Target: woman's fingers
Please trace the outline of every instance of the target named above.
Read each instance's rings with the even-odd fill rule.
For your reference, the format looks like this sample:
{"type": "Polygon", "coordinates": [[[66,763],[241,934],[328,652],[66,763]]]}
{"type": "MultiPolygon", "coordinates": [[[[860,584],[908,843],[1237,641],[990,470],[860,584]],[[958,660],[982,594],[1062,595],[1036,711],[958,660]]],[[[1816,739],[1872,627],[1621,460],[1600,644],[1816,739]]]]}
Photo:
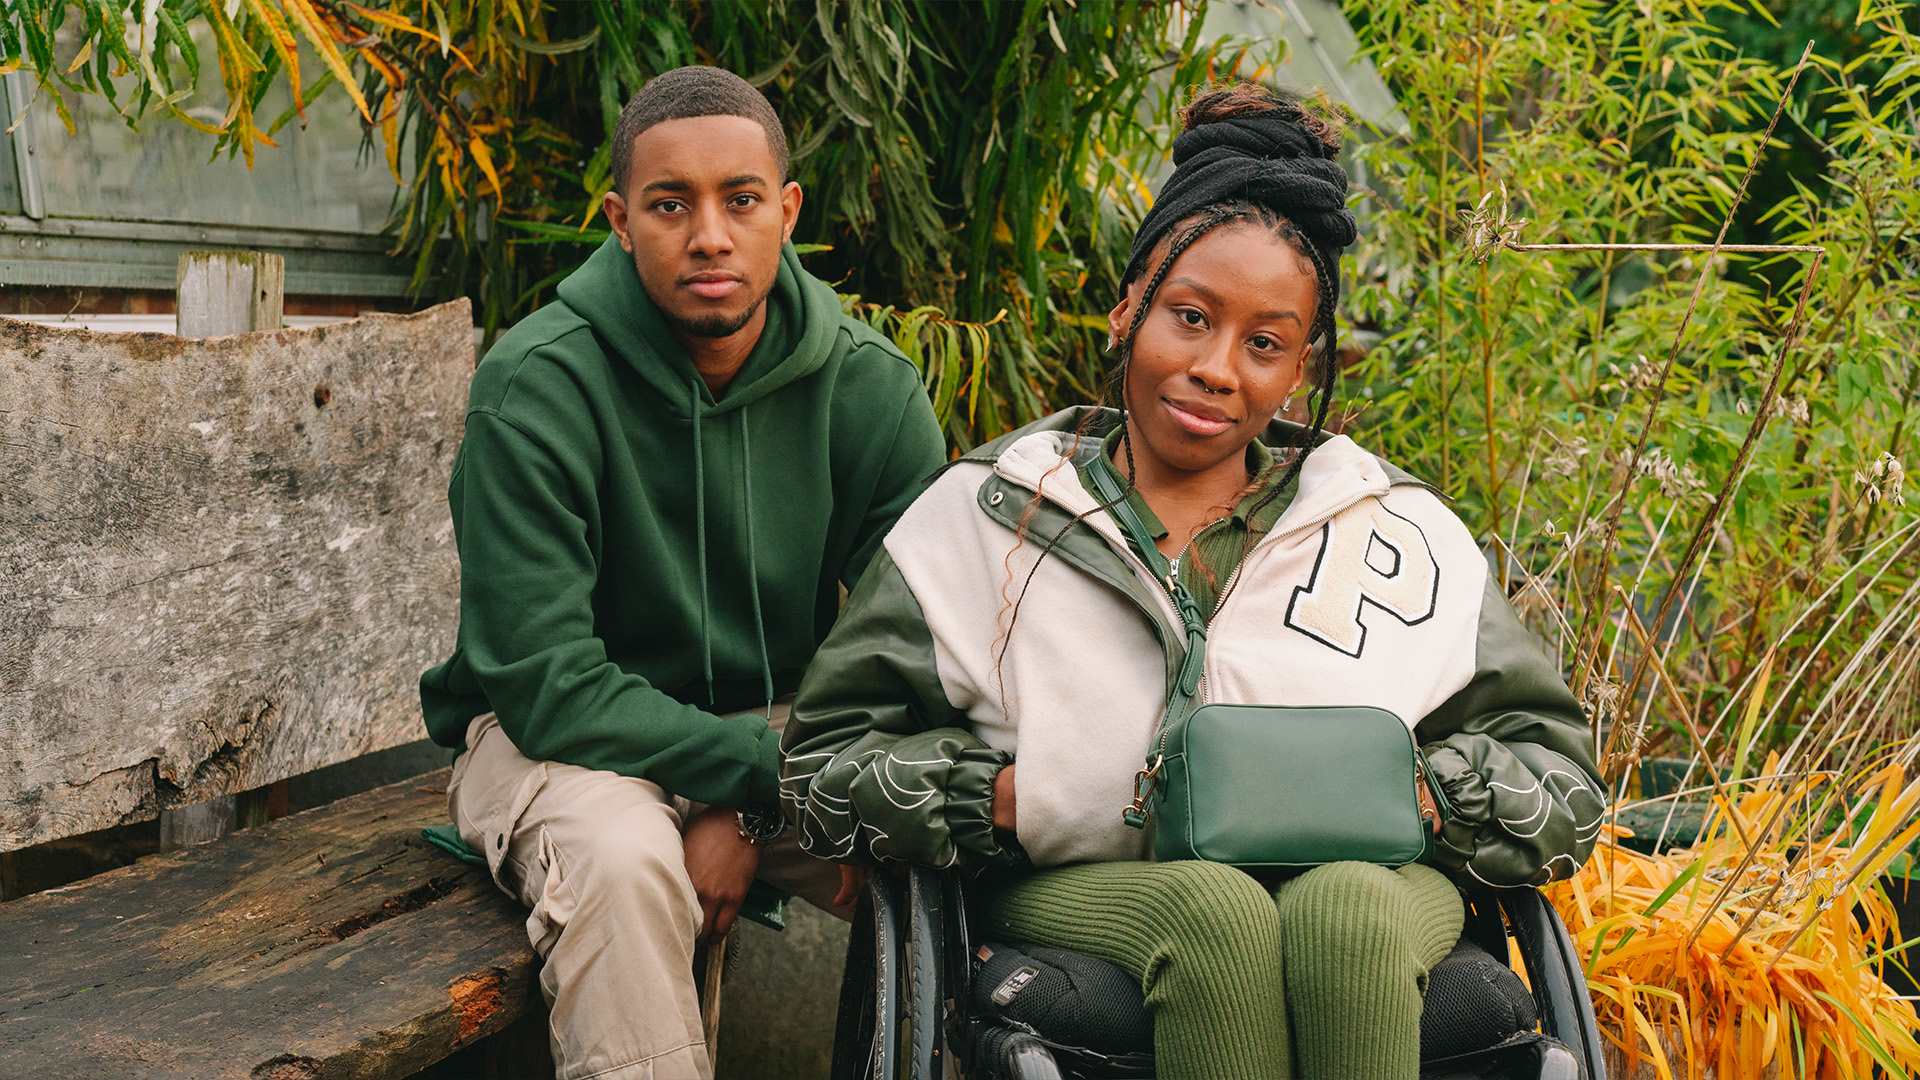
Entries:
{"type": "Polygon", "coordinates": [[[843,864],[839,866],[840,883],[837,891],[831,902],[834,907],[841,908],[853,906],[865,884],[869,870],[865,867],[843,864]]]}

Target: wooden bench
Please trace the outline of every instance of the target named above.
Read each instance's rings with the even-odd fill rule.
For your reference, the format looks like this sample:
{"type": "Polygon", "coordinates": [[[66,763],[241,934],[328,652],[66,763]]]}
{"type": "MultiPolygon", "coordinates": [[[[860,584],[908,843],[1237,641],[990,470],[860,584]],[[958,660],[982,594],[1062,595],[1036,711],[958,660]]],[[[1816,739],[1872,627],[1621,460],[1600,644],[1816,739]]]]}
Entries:
{"type": "MultiPolygon", "coordinates": [[[[376,316],[328,327],[191,341],[157,334],[102,335],[0,320],[0,702],[0,852],[167,814],[420,738],[416,677],[452,645],[459,573],[444,496],[474,359],[470,309],[462,300],[412,316],[376,316]]],[[[446,819],[443,770],[0,906],[0,1076],[35,1077],[335,1078],[407,1076],[542,1008],[521,913],[483,875],[426,844],[419,829],[446,819]]]]}
{"type": "Polygon", "coordinates": [[[479,872],[422,842],[419,829],[445,819],[444,770],[232,834],[220,841],[149,858],[75,885],[0,906],[0,1075],[52,1080],[119,1077],[246,1078],[250,1080],[408,1076],[505,1027],[530,1005],[541,1010],[521,912],[479,872]]]}

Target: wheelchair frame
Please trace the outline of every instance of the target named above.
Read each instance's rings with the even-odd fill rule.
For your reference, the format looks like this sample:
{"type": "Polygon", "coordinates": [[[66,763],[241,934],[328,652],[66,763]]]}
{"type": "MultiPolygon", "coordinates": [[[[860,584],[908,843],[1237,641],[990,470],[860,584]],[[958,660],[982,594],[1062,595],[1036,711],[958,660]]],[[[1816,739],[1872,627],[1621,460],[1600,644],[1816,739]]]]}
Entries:
{"type": "MultiPolygon", "coordinates": [[[[986,1063],[971,1059],[982,1031],[996,1035],[995,1065],[1008,1075],[1028,1080],[1057,1080],[1063,1075],[1050,1050],[1028,1032],[969,1015],[971,942],[961,877],[913,866],[903,873],[878,871],[871,875],[857,911],[841,988],[831,1076],[836,1080],[943,1080],[949,1055],[958,1057],[963,1077],[986,1063]]],[[[1570,1049],[1548,1054],[1541,1080],[1606,1080],[1602,1043],[1578,955],[1562,921],[1536,889],[1479,890],[1468,894],[1466,936],[1496,956],[1508,956],[1508,934],[1518,944],[1528,982],[1539,1009],[1542,1031],[1570,1049]]]]}

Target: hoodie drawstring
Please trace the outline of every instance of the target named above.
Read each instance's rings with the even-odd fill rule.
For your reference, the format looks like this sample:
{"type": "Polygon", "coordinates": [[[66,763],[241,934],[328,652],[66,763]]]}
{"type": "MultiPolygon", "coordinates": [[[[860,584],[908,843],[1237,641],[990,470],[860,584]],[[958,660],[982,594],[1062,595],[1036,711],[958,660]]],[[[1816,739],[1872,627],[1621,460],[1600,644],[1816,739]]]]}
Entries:
{"type": "Polygon", "coordinates": [[[710,608],[707,565],[703,447],[701,428],[702,407],[698,379],[690,382],[696,518],[695,525],[699,575],[701,612],[700,632],[703,655],[703,667],[709,706],[715,705],[716,700],[709,621],[710,608]]]}
{"type": "MultiPolygon", "coordinates": [[[[715,687],[710,630],[710,604],[707,556],[704,463],[701,419],[703,411],[699,382],[690,382],[696,518],[695,524],[700,590],[703,669],[710,707],[716,703],[717,696],[715,687]]],[[[748,408],[736,410],[740,422],[742,475],[741,488],[745,504],[744,521],[751,605],[759,654],[767,718],[770,722],[775,694],[758,580],[754,531],[750,431],[746,416],[748,408]]]]}
{"type": "Polygon", "coordinates": [[[753,525],[753,499],[751,481],[752,472],[749,427],[747,419],[748,408],[742,408],[735,413],[740,417],[742,474],[742,487],[745,504],[745,528],[751,601],[760,658],[767,717],[770,723],[772,716],[772,705],[775,694],[762,610],[755,557],[756,544],[753,525]]]}

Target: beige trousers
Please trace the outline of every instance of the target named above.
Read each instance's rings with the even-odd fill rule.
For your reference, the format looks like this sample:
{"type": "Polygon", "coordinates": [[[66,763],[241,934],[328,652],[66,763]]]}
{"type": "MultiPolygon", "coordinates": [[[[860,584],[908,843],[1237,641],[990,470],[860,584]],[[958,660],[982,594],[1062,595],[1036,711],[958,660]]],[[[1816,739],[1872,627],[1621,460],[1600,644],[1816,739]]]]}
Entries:
{"type": "MultiPolygon", "coordinates": [[[[543,962],[539,982],[550,1009],[550,1040],[559,1080],[704,1080],[713,1074],[698,1009],[692,964],[701,908],[684,864],[681,832],[697,807],[646,780],[559,763],[530,760],[519,753],[491,713],[474,718],[467,731],[467,750],[454,764],[448,792],[451,816],[466,844],[484,853],[491,875],[502,889],[528,907],[527,935],[543,962]]],[[[836,866],[805,855],[790,834],[763,850],[757,876],[827,910],[840,880],[836,866]]],[[[776,704],[773,723],[783,726],[787,708],[776,704]]]]}

